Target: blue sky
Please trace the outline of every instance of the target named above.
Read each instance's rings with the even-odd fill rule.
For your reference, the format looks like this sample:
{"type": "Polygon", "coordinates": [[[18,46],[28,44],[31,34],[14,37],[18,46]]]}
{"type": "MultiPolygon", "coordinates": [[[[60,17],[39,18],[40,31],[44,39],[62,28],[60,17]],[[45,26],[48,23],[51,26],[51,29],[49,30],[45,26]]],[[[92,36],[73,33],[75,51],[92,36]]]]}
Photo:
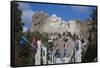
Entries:
{"type": "Polygon", "coordinates": [[[48,13],[49,17],[50,16],[53,14],[57,14],[55,15],[62,18],[60,19],[67,21],[77,19],[84,20],[90,18],[90,15],[92,11],[92,9],[95,9],[96,7],[83,6],[79,6],[65,5],[50,4],[43,4],[35,3],[31,3],[19,2],[19,9],[22,10],[23,13],[21,19],[22,17],[22,22],[26,23],[25,24],[24,28],[25,27],[26,27],[25,30],[31,26],[32,19],[32,15],[33,15],[35,11],[43,11],[47,13],[48,13]]]}

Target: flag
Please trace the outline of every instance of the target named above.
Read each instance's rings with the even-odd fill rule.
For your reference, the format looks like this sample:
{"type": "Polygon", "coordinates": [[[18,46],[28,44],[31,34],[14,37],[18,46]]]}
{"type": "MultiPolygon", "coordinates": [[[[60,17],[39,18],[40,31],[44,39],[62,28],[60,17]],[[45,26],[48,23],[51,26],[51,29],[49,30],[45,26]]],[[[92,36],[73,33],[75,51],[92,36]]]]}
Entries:
{"type": "Polygon", "coordinates": [[[22,36],[19,42],[20,47],[22,47],[27,43],[31,44],[30,43],[24,36],[22,36]]]}
{"type": "Polygon", "coordinates": [[[21,48],[27,43],[24,37],[25,36],[21,37],[19,41],[19,45],[21,48]]]}
{"type": "Polygon", "coordinates": [[[26,36],[22,36],[19,42],[20,47],[22,47],[27,43],[31,46],[33,45],[24,37],[26,36]]]}

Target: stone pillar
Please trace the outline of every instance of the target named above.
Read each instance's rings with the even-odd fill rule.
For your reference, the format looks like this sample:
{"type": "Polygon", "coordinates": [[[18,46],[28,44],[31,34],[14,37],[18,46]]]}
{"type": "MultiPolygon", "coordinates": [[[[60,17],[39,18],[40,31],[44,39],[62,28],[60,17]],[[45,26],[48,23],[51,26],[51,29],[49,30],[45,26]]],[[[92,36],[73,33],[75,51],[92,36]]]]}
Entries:
{"type": "Polygon", "coordinates": [[[47,64],[47,47],[44,47],[43,45],[43,56],[42,54],[43,60],[43,64],[47,64]]]}
{"type": "Polygon", "coordinates": [[[82,41],[78,40],[79,46],[78,44],[79,48],[79,49],[76,53],[76,62],[81,62],[81,45],[82,47],[81,42],[82,41]]]}
{"type": "Polygon", "coordinates": [[[37,47],[37,52],[35,56],[35,65],[40,65],[41,63],[41,41],[39,39],[37,42],[38,49],[37,47]]]}
{"type": "Polygon", "coordinates": [[[54,55],[53,60],[54,58],[53,62],[55,65],[56,61],[55,62],[56,59],[54,55]]]}
{"type": "Polygon", "coordinates": [[[53,59],[54,61],[53,57],[53,53],[51,56],[52,56],[52,65],[53,63],[53,59]]]}

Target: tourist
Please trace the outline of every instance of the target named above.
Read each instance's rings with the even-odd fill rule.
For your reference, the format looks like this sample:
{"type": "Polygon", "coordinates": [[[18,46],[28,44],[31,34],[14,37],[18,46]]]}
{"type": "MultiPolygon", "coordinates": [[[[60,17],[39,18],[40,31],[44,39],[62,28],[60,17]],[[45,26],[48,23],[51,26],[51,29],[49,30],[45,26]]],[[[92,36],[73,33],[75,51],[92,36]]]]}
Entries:
{"type": "Polygon", "coordinates": [[[67,53],[68,43],[68,39],[66,37],[64,40],[65,44],[64,45],[64,58],[67,54],[65,53],[67,53]]]}
{"type": "Polygon", "coordinates": [[[64,43],[64,58],[66,55],[66,53],[67,51],[64,43]]]}
{"type": "Polygon", "coordinates": [[[58,48],[55,53],[56,58],[60,58],[60,52],[59,48],[58,48]]]}

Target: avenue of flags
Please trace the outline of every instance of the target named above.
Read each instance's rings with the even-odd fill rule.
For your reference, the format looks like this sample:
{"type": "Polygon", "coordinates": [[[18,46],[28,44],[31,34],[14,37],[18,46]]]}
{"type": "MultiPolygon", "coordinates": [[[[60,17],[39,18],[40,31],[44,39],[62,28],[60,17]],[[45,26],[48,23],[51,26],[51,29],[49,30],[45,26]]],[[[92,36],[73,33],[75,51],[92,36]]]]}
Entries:
{"type": "MultiPolygon", "coordinates": [[[[22,36],[19,41],[19,46],[21,48],[24,47],[26,44],[29,44],[33,48],[34,51],[38,52],[36,53],[36,56],[35,56],[36,58],[35,59],[36,59],[36,65],[39,63],[40,64],[41,53],[42,54],[42,52],[41,49],[43,49],[45,51],[45,53],[44,52],[45,56],[44,56],[45,58],[44,58],[44,63],[46,64],[47,61],[49,61],[49,60],[46,60],[47,54],[49,52],[47,51],[47,47],[45,47],[43,46],[41,47],[42,44],[41,44],[41,40],[40,40],[40,43],[39,40],[37,41],[37,37],[35,36],[33,38],[31,42],[25,36],[22,36]],[[38,58],[37,57],[38,57],[38,58]]],[[[67,55],[67,50],[65,49],[70,46],[67,43],[64,45],[64,56],[61,58],[61,55],[60,55],[60,50],[58,49],[57,49],[55,54],[56,56],[54,56],[54,54],[53,53],[51,53],[51,57],[53,60],[52,63],[51,62],[48,63],[53,64],[53,63],[58,63],[58,61],[62,63],[69,63],[69,61],[71,60],[71,57],[68,58],[68,57],[65,56],[67,55]],[[67,59],[64,61],[64,59],[67,59]],[[55,60],[55,62],[53,62],[55,60]],[[54,58],[54,57],[56,57],[54,58]],[[55,58],[57,58],[55,59],[55,58]],[[60,60],[61,59],[61,61],[60,60]]],[[[79,40],[76,41],[75,45],[77,45],[75,46],[75,49],[73,49],[74,51],[73,51],[73,54],[71,56],[73,56],[73,60],[74,60],[73,62],[81,62],[81,48],[80,48],[81,47],[80,45],[82,45],[79,43],[79,40]],[[80,46],[80,47],[79,47],[80,46]],[[77,52],[76,52],[77,51],[77,52]]],[[[52,40],[48,40],[48,42],[43,45],[46,45],[48,42],[52,42],[52,40]]],[[[51,49],[55,49],[55,46],[54,46],[51,48],[50,51],[51,49]]],[[[67,41],[68,41],[68,40],[67,41]]]]}

